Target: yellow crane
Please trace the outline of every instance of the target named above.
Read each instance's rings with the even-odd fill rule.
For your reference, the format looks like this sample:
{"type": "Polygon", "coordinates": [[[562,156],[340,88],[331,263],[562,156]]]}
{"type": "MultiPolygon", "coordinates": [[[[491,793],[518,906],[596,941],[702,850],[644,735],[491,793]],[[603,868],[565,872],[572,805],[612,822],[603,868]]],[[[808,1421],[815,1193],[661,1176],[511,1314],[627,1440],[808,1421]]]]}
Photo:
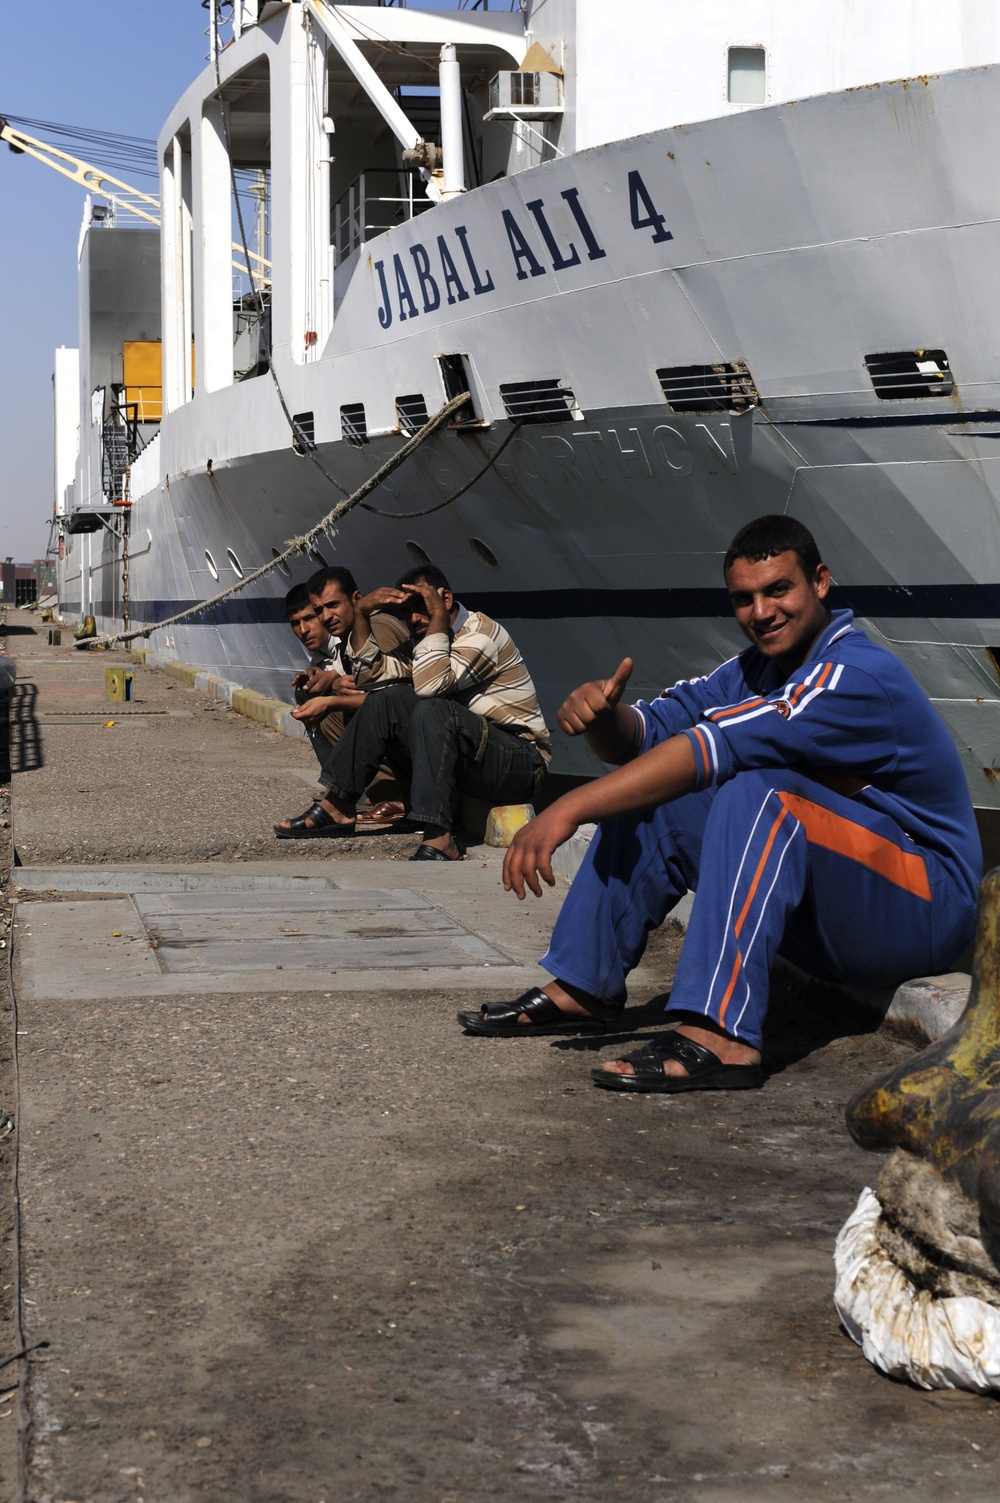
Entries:
{"type": "MultiPolygon", "coordinates": [[[[158,228],[160,224],[160,203],[158,199],[84,160],[11,126],[8,120],[0,115],[0,141],[5,141],[14,153],[29,155],[91,193],[98,194],[119,208],[158,228]]],[[[267,284],[272,263],[267,258],[252,251],[245,253],[243,247],[234,241],[231,248],[241,258],[248,253],[257,281],[267,284]]],[[[247,266],[234,256],[233,267],[243,275],[248,275],[247,266]]]]}

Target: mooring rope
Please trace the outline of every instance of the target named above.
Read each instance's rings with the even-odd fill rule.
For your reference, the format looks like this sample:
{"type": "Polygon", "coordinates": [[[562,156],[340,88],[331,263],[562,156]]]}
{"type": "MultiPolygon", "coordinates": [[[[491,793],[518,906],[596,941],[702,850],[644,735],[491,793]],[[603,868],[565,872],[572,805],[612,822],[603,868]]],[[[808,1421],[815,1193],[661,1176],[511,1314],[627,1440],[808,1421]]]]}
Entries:
{"type": "Polygon", "coordinates": [[[383,465],[352,493],[339,503],[318,523],[303,534],[289,541],[285,549],[232,585],[214,595],[163,620],[120,634],[83,639],[76,645],[82,648],[119,646],[141,638],[148,638],[153,632],[179,623],[214,607],[286,563],[296,554],[307,553],[317,544],[323,535],[329,535],[345,515],[356,506],[409,457],[454,413],[470,400],[470,393],[466,391],[451,399],[383,465]]]}

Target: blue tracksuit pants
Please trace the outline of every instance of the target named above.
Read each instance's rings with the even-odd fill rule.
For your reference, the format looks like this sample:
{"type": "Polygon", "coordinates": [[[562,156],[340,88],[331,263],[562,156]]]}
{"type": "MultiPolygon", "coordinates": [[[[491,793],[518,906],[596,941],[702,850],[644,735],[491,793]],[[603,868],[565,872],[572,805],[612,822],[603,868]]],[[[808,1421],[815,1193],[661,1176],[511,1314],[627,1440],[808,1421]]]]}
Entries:
{"type": "Polygon", "coordinates": [[[551,974],[613,1005],[624,1006],[627,976],[641,959],[649,932],[659,925],[688,888],[697,894],[667,1010],[703,1014],[749,1045],[760,1047],[772,962],[778,952],[817,979],[892,986],[907,978],[949,969],[974,935],[975,898],[936,853],[916,846],[893,819],[790,769],[742,772],[721,786],[683,797],[648,812],[615,818],[602,825],[564,903],[542,966],[551,974]]]}

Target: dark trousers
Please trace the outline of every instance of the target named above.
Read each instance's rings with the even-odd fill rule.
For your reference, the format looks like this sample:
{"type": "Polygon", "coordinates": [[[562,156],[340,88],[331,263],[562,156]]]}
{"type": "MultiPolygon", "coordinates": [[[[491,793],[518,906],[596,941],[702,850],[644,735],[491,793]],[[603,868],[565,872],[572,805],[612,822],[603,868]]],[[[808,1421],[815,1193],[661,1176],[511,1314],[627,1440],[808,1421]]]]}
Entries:
{"type": "MultiPolygon", "coordinates": [[[[328,791],[330,786],[330,776],[326,769],[326,764],[333,747],[337,744],[356,712],[351,710],[330,710],[320,721],[313,720],[302,722],[320,766],[319,784],[328,791]]],[[[407,778],[404,769],[397,768],[388,761],[383,761],[372,778],[366,784],[366,791],[370,802],[373,806],[383,801],[408,802],[407,778]]],[[[302,704],[313,696],[298,686],[295,690],[296,704],[302,704]]]]}
{"type": "Polygon", "coordinates": [[[395,685],[371,692],[325,760],[323,771],[329,779],[331,794],[354,804],[388,752],[395,761],[406,758],[411,766],[411,818],[450,831],[458,828],[458,797],[462,793],[493,803],[531,802],[545,772],[545,762],[533,743],[501,728],[447,697],[419,698],[409,684],[395,685]]]}

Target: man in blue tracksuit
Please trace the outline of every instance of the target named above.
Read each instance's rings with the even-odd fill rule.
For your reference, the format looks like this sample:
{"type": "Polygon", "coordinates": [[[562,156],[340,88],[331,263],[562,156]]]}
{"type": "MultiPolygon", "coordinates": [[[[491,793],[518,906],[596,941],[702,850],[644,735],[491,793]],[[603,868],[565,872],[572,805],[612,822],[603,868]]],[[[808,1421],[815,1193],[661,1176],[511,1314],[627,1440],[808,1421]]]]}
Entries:
{"type": "Polygon", "coordinates": [[[697,894],[667,1010],[671,1031],[593,1073],[596,1083],[610,1089],[671,1091],[760,1085],[760,1051],[772,961],[779,952],[817,978],[879,986],[950,968],[972,937],[982,858],[971,803],[956,749],[925,694],[900,661],[854,626],[852,612],[828,609],[830,575],[809,532],[791,517],[761,517],[740,530],[725,557],[725,578],[738,623],[752,645],[704,678],[681,682],[655,700],[628,707],[619,703],[632,666],[627,659],[612,678],[585,685],[569,696],[558,717],[568,735],[584,734],[597,753],[618,769],[565,796],[520,832],[505,858],[505,886],[523,899],[525,886],[540,896],[539,878],[552,885],[551,853],[584,822],[598,820],[601,828],[568,894],[542,964],[555,980],[513,1001],[458,1015],[468,1031],[495,1036],[601,1031],[624,1007],[627,976],[640,960],[647,937],[689,888],[697,894]]]}

